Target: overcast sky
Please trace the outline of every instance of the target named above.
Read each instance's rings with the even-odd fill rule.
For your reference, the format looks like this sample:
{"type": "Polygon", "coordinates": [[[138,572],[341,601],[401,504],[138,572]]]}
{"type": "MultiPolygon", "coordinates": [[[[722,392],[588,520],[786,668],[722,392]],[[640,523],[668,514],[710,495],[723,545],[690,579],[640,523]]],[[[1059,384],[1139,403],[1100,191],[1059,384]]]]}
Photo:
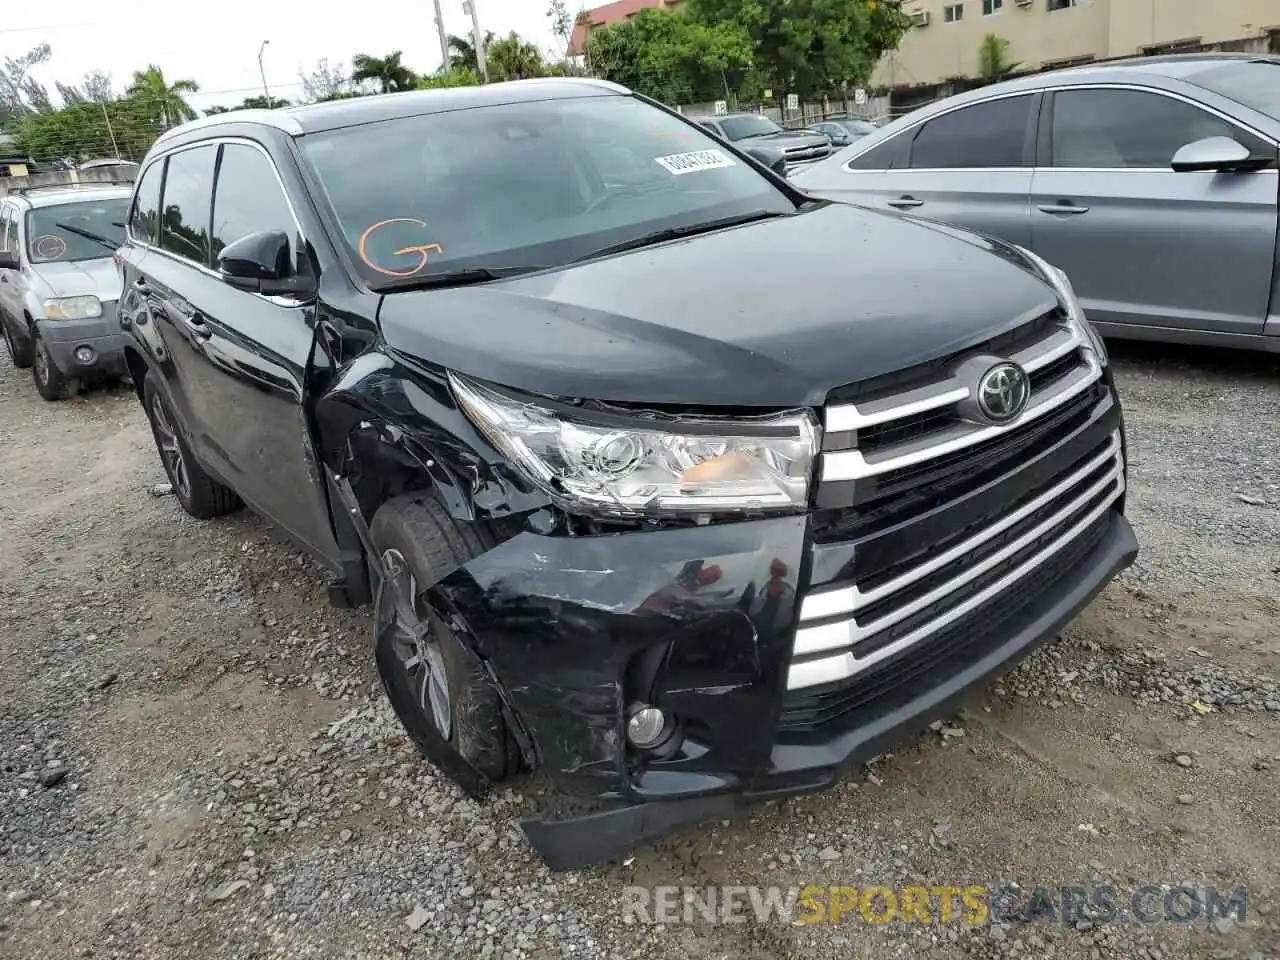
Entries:
{"type": "MultiPolygon", "coordinates": [[[[44,41],[52,47],[52,60],[32,73],[58,102],[53,82],[78,83],[86,71],[97,68],[109,72],[119,93],[136,70],[156,62],[169,80],[193,79],[202,91],[189,99],[193,106],[233,105],[262,91],[257,56],[262,40],[269,40],[263,59],[271,95],[297,99],[301,93],[298,71],[309,71],[322,56],[332,63],[347,62],[356,52],[381,56],[400,48],[406,64],[420,72],[431,72],[441,64],[432,0],[321,0],[311,3],[233,0],[197,5],[187,0],[60,0],[49,4],[10,4],[0,25],[0,56],[18,56],[44,41]]],[[[504,35],[512,29],[550,54],[557,48],[546,13],[548,0],[476,0],[482,29],[504,35]]],[[[462,13],[462,0],[441,0],[447,33],[470,33],[470,19],[462,13]]]]}

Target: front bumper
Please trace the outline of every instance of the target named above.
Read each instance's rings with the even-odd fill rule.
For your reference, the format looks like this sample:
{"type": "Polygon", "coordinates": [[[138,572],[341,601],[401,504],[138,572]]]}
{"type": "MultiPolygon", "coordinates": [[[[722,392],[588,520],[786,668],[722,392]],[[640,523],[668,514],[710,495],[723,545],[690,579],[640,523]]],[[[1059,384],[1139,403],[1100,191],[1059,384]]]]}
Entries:
{"type": "Polygon", "coordinates": [[[74,377],[96,374],[123,375],[128,372],[123,352],[124,340],[116,316],[114,302],[103,302],[104,312],[101,317],[81,320],[38,320],[39,333],[47,347],[51,361],[63,375],[74,377]],[[86,348],[92,354],[86,361],[80,360],[76,354],[86,348]]]}
{"type": "Polygon", "coordinates": [[[1137,542],[1118,508],[1104,513],[1091,544],[1053,584],[1003,619],[994,641],[958,651],[878,700],[878,710],[860,711],[815,729],[795,730],[779,724],[787,701],[786,680],[799,613],[797,598],[806,586],[810,519],[793,517],[622,535],[570,538],[521,533],[458,570],[438,587],[437,601],[456,613],[453,622],[491,666],[514,716],[533,745],[539,768],[561,788],[593,798],[605,809],[579,819],[525,822],[526,835],[551,867],[563,869],[611,858],[676,826],[717,815],[744,801],[822,789],[902,735],[945,713],[959,696],[1053,636],[1137,555],[1137,542]],[[684,740],[679,753],[663,759],[642,757],[625,745],[626,706],[636,700],[652,703],[680,719],[684,740]]]}

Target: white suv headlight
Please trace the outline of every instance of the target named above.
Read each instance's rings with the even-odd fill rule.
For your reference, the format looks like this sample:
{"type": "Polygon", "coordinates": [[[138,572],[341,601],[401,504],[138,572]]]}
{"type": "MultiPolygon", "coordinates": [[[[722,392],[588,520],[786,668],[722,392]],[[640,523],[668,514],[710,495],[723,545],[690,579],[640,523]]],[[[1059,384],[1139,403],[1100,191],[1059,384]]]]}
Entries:
{"type": "Polygon", "coordinates": [[[508,396],[452,373],[449,381],[463,411],[482,433],[516,467],[552,499],[573,512],[620,517],[686,516],[804,510],[807,505],[809,481],[818,447],[818,428],[809,410],[795,410],[761,418],[715,419],[652,415],[616,421],[552,409],[550,404],[508,396]]]}
{"type": "Polygon", "coordinates": [[[1070,280],[1064,272],[1025,248],[1019,247],[1019,251],[1036,267],[1046,281],[1052,285],[1064,310],[1067,314],[1069,322],[1096,354],[1100,363],[1104,365],[1108,362],[1108,356],[1104,340],[1087,319],[1080,305],[1070,280]]]}
{"type": "Polygon", "coordinates": [[[96,318],[102,316],[102,304],[98,297],[90,295],[68,297],[44,300],[43,309],[45,318],[52,320],[75,320],[96,318]]]}

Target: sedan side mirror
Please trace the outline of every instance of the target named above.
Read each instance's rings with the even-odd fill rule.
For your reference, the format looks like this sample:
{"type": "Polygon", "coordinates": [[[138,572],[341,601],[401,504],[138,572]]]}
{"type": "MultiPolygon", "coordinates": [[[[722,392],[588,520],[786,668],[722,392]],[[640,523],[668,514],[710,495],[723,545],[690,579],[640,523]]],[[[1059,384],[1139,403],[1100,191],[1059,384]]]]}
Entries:
{"type": "Polygon", "coordinates": [[[0,269],[9,269],[16,270],[20,269],[20,262],[18,254],[12,251],[0,251],[0,269]]]}
{"type": "Polygon", "coordinates": [[[313,291],[314,283],[307,277],[298,276],[293,269],[289,235],[283,231],[263,231],[242,237],[223,248],[218,257],[219,272],[224,282],[238,289],[270,295],[304,295],[313,291]]]}
{"type": "Polygon", "coordinates": [[[1214,136],[1184,145],[1175,154],[1171,162],[1172,169],[1177,172],[1198,172],[1209,171],[1224,172],[1237,171],[1250,168],[1253,159],[1249,149],[1232,138],[1221,136],[1214,136]]]}

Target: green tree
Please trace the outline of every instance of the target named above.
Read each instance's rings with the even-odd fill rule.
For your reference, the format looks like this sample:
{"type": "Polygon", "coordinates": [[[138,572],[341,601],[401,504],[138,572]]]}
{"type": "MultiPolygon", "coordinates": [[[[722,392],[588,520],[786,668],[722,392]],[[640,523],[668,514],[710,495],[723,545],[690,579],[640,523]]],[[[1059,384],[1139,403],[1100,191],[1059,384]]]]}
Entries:
{"type": "Polygon", "coordinates": [[[196,117],[196,113],[184,99],[184,95],[198,92],[199,86],[194,80],[179,80],[169,84],[160,67],[153,64],[143,70],[134,72],[133,78],[126,90],[126,97],[146,106],[152,113],[163,129],[196,117]]]}
{"type": "Polygon", "coordinates": [[[205,117],[227,113],[232,110],[251,109],[276,109],[292,105],[289,99],[273,97],[269,99],[263,95],[245,97],[242,102],[235,107],[215,106],[204,110],[205,117]]]}
{"type": "Polygon", "coordinates": [[[569,13],[566,0],[550,0],[547,16],[551,22],[552,32],[557,38],[561,44],[560,53],[562,57],[567,57],[570,38],[573,25],[573,19],[569,13]]]}
{"type": "Polygon", "coordinates": [[[376,82],[381,93],[386,93],[414,89],[418,79],[416,73],[402,63],[402,51],[396,50],[384,57],[377,57],[365,54],[357,54],[352,59],[353,68],[352,81],[358,83],[369,81],[376,82]]]}
{"type": "MultiPolygon", "coordinates": [[[[466,69],[478,75],[480,71],[478,56],[472,38],[451,35],[446,39],[450,52],[450,67],[466,69]]],[[[495,39],[494,31],[486,31],[484,39],[484,45],[486,49],[491,47],[495,39]]]]}
{"type": "Polygon", "coordinates": [[[647,96],[672,104],[732,97],[751,61],[752,53],[750,38],[742,28],[731,22],[708,24],[691,21],[680,13],[645,8],[629,20],[592,31],[587,42],[587,55],[595,75],[627,86],[647,96]]]}
{"type": "Polygon", "coordinates": [[[480,85],[480,80],[476,73],[468,68],[459,66],[455,66],[446,72],[420,77],[418,83],[419,89],[438,89],[475,86],[480,85]]]}
{"type": "Polygon", "coordinates": [[[523,41],[517,33],[513,31],[506,36],[494,41],[487,49],[487,61],[488,73],[491,81],[524,79],[541,76],[544,68],[542,54],[535,44],[523,41]]]}
{"type": "Polygon", "coordinates": [[[979,50],[979,72],[984,81],[993,82],[1003,79],[1021,67],[1021,63],[1013,61],[1010,56],[1010,42],[990,32],[982,39],[979,50]]]}
{"type": "Polygon", "coordinates": [[[785,3],[768,0],[689,0],[686,13],[690,20],[710,26],[730,22],[740,25],[751,41],[753,66],[762,81],[780,93],[794,93],[806,98],[839,93],[851,86],[865,85],[882,53],[895,49],[904,33],[910,28],[910,20],[897,3],[886,0],[789,0],[785,3]]]}
{"type": "Polygon", "coordinates": [[[28,113],[18,121],[14,133],[17,150],[40,161],[68,159],[77,162],[116,155],[116,149],[123,158],[140,159],[153,143],[161,128],[151,104],[128,98],[107,102],[85,101],[72,104],[62,109],[43,113],[28,113]]]}

